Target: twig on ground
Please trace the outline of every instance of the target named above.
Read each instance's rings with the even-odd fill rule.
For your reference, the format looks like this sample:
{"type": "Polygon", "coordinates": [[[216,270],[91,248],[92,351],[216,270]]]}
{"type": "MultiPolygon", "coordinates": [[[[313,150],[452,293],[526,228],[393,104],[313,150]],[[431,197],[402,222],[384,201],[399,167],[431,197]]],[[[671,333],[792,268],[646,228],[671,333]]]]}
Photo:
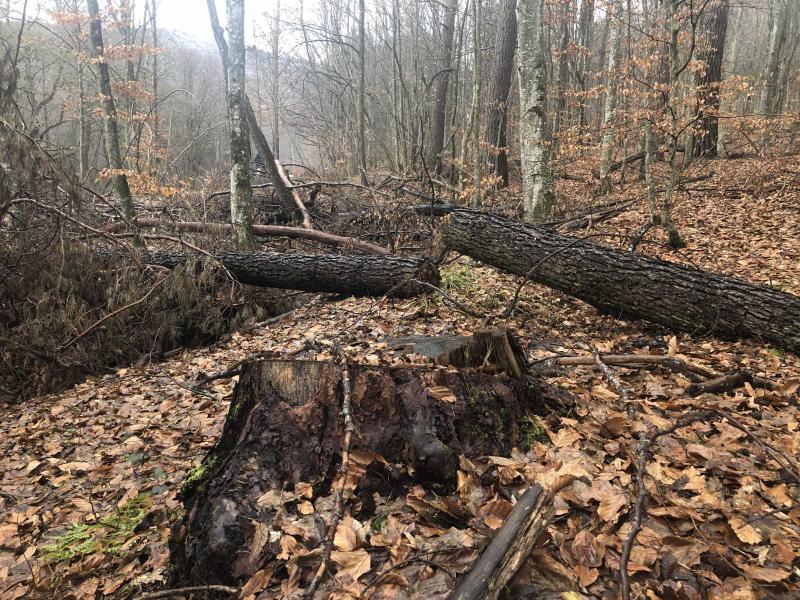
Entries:
{"type": "Polygon", "coordinates": [[[598,350],[592,345],[592,351],[596,365],[606,379],[612,386],[620,398],[629,418],[635,417],[636,410],[635,406],[631,403],[629,394],[618,377],[614,374],[607,364],[603,361],[598,350]]]}
{"type": "Polygon", "coordinates": [[[473,310],[453,298],[440,288],[434,285],[419,280],[413,279],[411,282],[422,286],[441,295],[444,300],[449,303],[455,308],[461,312],[467,315],[475,318],[484,319],[488,316],[473,310]]]}
{"type": "Polygon", "coordinates": [[[641,433],[637,453],[638,461],[635,481],[637,485],[637,495],[635,504],[631,511],[632,517],[632,528],[624,542],[622,548],[619,567],[620,571],[620,583],[623,600],[631,600],[630,581],[627,568],[636,538],[641,529],[644,511],[648,493],[645,486],[644,479],[652,445],[661,437],[674,432],[695,422],[708,419],[718,413],[714,410],[707,410],[688,415],[680,419],[670,427],[658,430],[649,437],[641,433]]]}
{"type": "Polygon", "coordinates": [[[756,376],[751,372],[743,370],[737,370],[723,375],[719,375],[707,381],[695,383],[688,387],[686,391],[687,394],[694,397],[704,393],[725,393],[744,386],[745,384],[749,384],[755,387],[771,390],[775,389],[776,384],[768,379],[756,376]]]}
{"type": "Polygon", "coordinates": [[[203,586],[194,586],[157,591],[144,594],[138,597],[137,600],[156,600],[164,598],[169,598],[199,592],[216,592],[227,593],[231,595],[238,594],[240,590],[235,587],[223,585],[205,585],[203,586]]]}
{"type": "Polygon", "coordinates": [[[343,400],[341,413],[343,417],[345,433],[342,448],[342,457],[339,472],[339,482],[336,490],[334,511],[327,529],[326,538],[321,561],[313,579],[305,593],[305,598],[312,598],[323,580],[328,569],[336,531],[343,511],[345,483],[349,464],[351,442],[355,427],[351,412],[351,386],[349,369],[347,363],[346,358],[342,358],[341,363],[342,374],[341,379],[343,400]]]}

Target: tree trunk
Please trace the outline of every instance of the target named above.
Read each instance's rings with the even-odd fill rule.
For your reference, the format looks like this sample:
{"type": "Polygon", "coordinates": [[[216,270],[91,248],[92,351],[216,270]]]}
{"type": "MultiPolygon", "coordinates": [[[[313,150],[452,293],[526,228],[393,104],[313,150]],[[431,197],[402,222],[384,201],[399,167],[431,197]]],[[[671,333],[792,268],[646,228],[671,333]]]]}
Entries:
{"type": "Polygon", "coordinates": [[[358,98],[358,143],[359,165],[361,184],[365,186],[369,184],[367,172],[366,147],[366,120],[365,91],[366,47],[365,43],[366,39],[365,26],[366,15],[365,0],[358,0],[359,14],[358,26],[359,28],[359,44],[358,69],[359,75],[358,98]]]}
{"type": "Polygon", "coordinates": [[[547,121],[546,96],[546,67],[544,37],[544,0],[519,0],[517,6],[518,40],[518,75],[520,90],[520,127],[524,206],[525,219],[531,221],[544,218],[552,214],[555,205],[550,158],[550,138],[547,121]]]}
{"type": "Polygon", "coordinates": [[[280,104],[279,100],[280,88],[280,0],[276,0],[275,11],[273,17],[272,50],[272,88],[271,92],[272,100],[272,147],[276,159],[280,160],[280,104]]]}
{"type": "MultiPolygon", "coordinates": [[[[375,493],[402,495],[418,481],[440,494],[454,491],[459,456],[507,455],[514,446],[526,447],[525,432],[530,425],[530,415],[541,411],[544,395],[532,379],[513,379],[476,372],[426,368],[347,367],[349,387],[344,386],[342,366],[323,362],[261,361],[245,364],[235,390],[221,438],[185,482],[181,492],[186,508],[186,517],[175,527],[171,545],[173,586],[213,583],[237,584],[277,556],[281,549],[277,539],[265,535],[281,512],[280,497],[300,490],[299,484],[311,484],[314,500],[329,495],[340,464],[345,428],[341,415],[345,389],[349,390],[349,415],[358,434],[352,437],[350,460],[357,454],[360,458],[346,476],[356,500],[353,504],[371,508],[375,493]],[[413,478],[409,474],[407,463],[414,467],[413,478]],[[269,501],[277,496],[279,507],[269,501]]],[[[324,531],[320,530],[310,538],[298,536],[297,540],[311,550],[323,544],[324,531]]],[[[323,501],[315,501],[318,509],[325,506],[323,501]]]]}
{"type": "Polygon", "coordinates": [[[92,56],[97,60],[99,92],[101,96],[104,115],[103,121],[105,144],[109,168],[115,172],[111,177],[114,190],[122,205],[123,211],[127,219],[133,219],[135,215],[133,200],[122,160],[119,141],[117,114],[112,91],[109,67],[104,51],[102,28],[97,0],[87,0],[87,8],[91,18],[90,27],[90,36],[92,47],[92,56]]]}
{"type": "Polygon", "coordinates": [[[780,61],[784,48],[790,21],[789,4],[790,0],[777,3],[782,6],[777,15],[773,17],[765,75],[766,75],[765,88],[762,100],[761,113],[771,116],[777,112],[776,99],[778,95],[778,84],[781,66],[780,61]]]}
{"type": "Polygon", "coordinates": [[[710,34],[708,54],[705,56],[707,65],[703,75],[700,79],[699,102],[700,135],[696,138],[695,151],[696,156],[704,156],[715,157],[717,153],[720,99],[719,94],[722,77],[722,70],[728,21],[729,0],[720,0],[712,11],[709,19],[708,28],[710,34]]]}
{"type": "MultiPolygon", "coordinates": [[[[419,258],[362,256],[290,254],[259,252],[223,252],[213,254],[231,274],[241,283],[262,287],[336,293],[358,296],[377,296],[390,295],[400,297],[414,296],[429,291],[420,282],[437,285],[439,281],[438,271],[431,263],[419,258]]],[[[147,263],[173,268],[197,256],[179,252],[159,251],[150,254],[147,263]]]]}
{"type": "Polygon", "coordinates": [[[443,237],[448,247],[486,263],[569,294],[617,317],[643,319],[680,331],[691,333],[707,332],[727,339],[750,338],[794,352],[800,352],[800,298],[769,287],[632,253],[604,247],[554,233],[547,230],[476,211],[454,210],[448,218],[443,237]]]}
{"type": "Polygon", "coordinates": [[[471,201],[472,207],[479,208],[482,202],[481,195],[481,163],[480,134],[481,126],[480,122],[481,76],[481,0],[471,0],[473,16],[473,76],[471,108],[470,127],[473,158],[473,191],[471,201]]]}
{"type": "Polygon", "coordinates": [[[230,141],[230,211],[235,244],[240,249],[248,249],[254,246],[250,230],[252,223],[252,190],[250,174],[250,163],[251,153],[249,135],[249,126],[246,109],[245,76],[244,0],[227,0],[227,10],[229,41],[227,79],[227,94],[230,141]]]}
{"type": "Polygon", "coordinates": [[[486,111],[486,124],[484,140],[489,156],[490,171],[500,176],[504,187],[509,184],[509,176],[507,154],[507,128],[508,102],[512,79],[517,38],[516,0],[503,0],[500,5],[495,42],[495,54],[494,63],[491,70],[487,93],[489,105],[486,111]]]}
{"type": "Polygon", "coordinates": [[[616,112],[620,62],[621,58],[622,20],[621,7],[619,0],[615,0],[610,6],[609,18],[613,20],[611,27],[611,38],[608,56],[607,75],[607,85],[604,109],[600,174],[600,189],[602,193],[608,193],[611,188],[609,169],[613,157],[615,137],[615,116],[616,112]]]}

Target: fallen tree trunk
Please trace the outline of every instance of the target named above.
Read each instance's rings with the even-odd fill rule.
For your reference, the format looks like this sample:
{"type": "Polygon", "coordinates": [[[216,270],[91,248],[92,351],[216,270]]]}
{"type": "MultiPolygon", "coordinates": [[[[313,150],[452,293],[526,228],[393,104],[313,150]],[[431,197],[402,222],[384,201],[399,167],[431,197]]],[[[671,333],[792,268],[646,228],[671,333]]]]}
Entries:
{"type": "MultiPolygon", "coordinates": [[[[344,248],[359,250],[370,254],[381,255],[389,255],[389,250],[381,246],[354,238],[346,237],[320,231],[279,225],[256,225],[251,226],[253,235],[260,237],[284,237],[292,239],[301,239],[344,248]]],[[[228,223],[214,223],[183,221],[168,221],[146,218],[136,218],[133,224],[141,228],[147,228],[168,229],[200,233],[229,234],[232,226],[228,223]]],[[[126,227],[126,223],[117,223],[109,231],[113,233],[121,231],[126,227]]]]}
{"type": "MultiPolygon", "coordinates": [[[[419,258],[396,257],[290,254],[259,252],[240,252],[226,251],[213,254],[231,274],[242,283],[256,286],[317,292],[328,292],[359,296],[376,296],[389,295],[399,297],[408,297],[424,293],[427,289],[417,282],[439,285],[439,271],[431,263],[419,258]]],[[[173,268],[196,256],[188,253],[159,251],[150,253],[147,263],[173,268]]]]}
{"type": "MultiPolygon", "coordinates": [[[[274,565],[276,570],[287,560],[281,541],[290,532],[297,544],[293,553],[301,555],[316,550],[325,540],[325,527],[298,526],[304,514],[323,523],[329,509],[345,437],[345,421],[340,415],[347,397],[347,413],[357,434],[351,437],[350,460],[358,463],[346,475],[351,506],[374,507],[375,494],[401,496],[418,482],[442,495],[454,492],[460,456],[507,455],[513,446],[525,447],[525,434],[531,415],[542,412],[544,397],[535,381],[436,368],[394,368],[348,365],[346,387],[343,366],[327,362],[265,360],[245,364],[234,392],[222,436],[197,469],[186,478],[181,493],[186,509],[185,518],[175,527],[171,545],[173,586],[203,583],[236,585],[266,565],[274,565]],[[297,502],[312,499],[317,510],[298,514],[297,502]]],[[[319,597],[328,597],[321,588],[319,597]]]]}
{"type": "Polygon", "coordinates": [[[609,248],[557,234],[551,231],[482,212],[461,209],[452,212],[447,218],[442,237],[448,247],[488,264],[548,286],[585,301],[616,317],[643,319],[680,331],[691,333],[710,333],[726,339],[752,338],[794,352],[800,352],[800,297],[765,286],[641,255],[609,248]]]}

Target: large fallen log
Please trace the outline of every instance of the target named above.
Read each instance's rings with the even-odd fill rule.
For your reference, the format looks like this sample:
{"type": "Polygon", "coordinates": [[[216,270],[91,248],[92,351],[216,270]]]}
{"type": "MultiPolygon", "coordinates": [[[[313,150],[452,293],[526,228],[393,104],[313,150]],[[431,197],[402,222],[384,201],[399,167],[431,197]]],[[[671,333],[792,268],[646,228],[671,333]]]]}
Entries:
{"type": "Polygon", "coordinates": [[[709,333],[725,339],[752,338],[793,352],[800,353],[800,297],[765,286],[703,270],[597,245],[580,239],[563,236],[548,230],[482,212],[461,209],[450,212],[443,231],[443,239],[448,247],[488,264],[548,286],[585,301],[612,315],[646,320],[688,333],[709,333]]]}
{"type": "MultiPolygon", "coordinates": [[[[408,297],[424,293],[428,290],[417,282],[439,285],[439,271],[430,262],[417,258],[390,256],[367,256],[321,255],[223,251],[213,254],[235,278],[242,283],[263,287],[337,293],[358,296],[384,296],[408,297]]],[[[194,254],[166,251],[156,251],[146,257],[147,263],[173,268],[193,258],[194,254]]]]}
{"type": "MultiPolygon", "coordinates": [[[[286,559],[282,542],[289,531],[297,543],[292,554],[310,553],[325,543],[324,514],[340,467],[346,426],[341,415],[345,398],[355,434],[351,437],[350,460],[358,462],[346,477],[351,510],[373,510],[375,495],[403,495],[418,482],[441,495],[455,491],[460,456],[507,455],[514,446],[525,448],[532,415],[541,412],[546,399],[534,380],[434,368],[393,368],[349,365],[346,387],[343,366],[327,362],[266,360],[245,364],[233,396],[221,438],[183,484],[182,495],[187,513],[175,528],[171,543],[172,585],[239,584],[269,564],[278,570],[286,559]]],[[[319,597],[328,597],[322,588],[319,597]]]]}
{"type": "MultiPolygon", "coordinates": [[[[386,255],[390,253],[388,249],[370,242],[320,231],[288,226],[253,224],[252,229],[253,235],[259,237],[284,237],[292,239],[302,239],[347,249],[353,249],[376,255],[386,255]]],[[[213,223],[189,221],[169,221],[147,218],[138,218],[132,223],[141,228],[170,229],[180,231],[230,235],[232,225],[228,223],[213,223]]],[[[123,231],[126,227],[127,223],[116,223],[108,231],[112,233],[123,231]]]]}

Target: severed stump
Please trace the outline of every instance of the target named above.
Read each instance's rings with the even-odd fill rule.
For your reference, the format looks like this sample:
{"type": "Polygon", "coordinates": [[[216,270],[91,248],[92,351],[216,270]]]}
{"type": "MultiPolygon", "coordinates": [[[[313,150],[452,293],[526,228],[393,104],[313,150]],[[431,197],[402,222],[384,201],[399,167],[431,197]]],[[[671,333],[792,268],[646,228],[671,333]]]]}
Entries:
{"type": "Polygon", "coordinates": [[[391,348],[411,352],[427,357],[437,364],[462,368],[482,368],[489,365],[518,378],[528,373],[528,363],[524,351],[515,336],[505,328],[478,330],[470,336],[412,336],[389,338],[387,345],[391,348]]]}
{"type": "MultiPolygon", "coordinates": [[[[256,501],[271,490],[292,491],[298,483],[312,484],[315,498],[327,494],[337,473],[344,435],[341,413],[341,366],[327,362],[268,360],[244,364],[220,439],[195,471],[188,476],[181,491],[187,514],[174,528],[171,544],[173,586],[208,584],[237,585],[280,552],[278,541],[263,538],[276,514],[275,507],[261,506],[256,501]]],[[[468,370],[459,371],[442,368],[394,368],[350,365],[350,405],[356,431],[352,438],[352,450],[377,458],[367,465],[354,494],[353,513],[369,514],[374,508],[374,493],[386,496],[403,494],[417,482],[440,494],[454,491],[459,456],[507,455],[513,446],[524,447],[525,429],[530,426],[530,415],[542,412],[543,402],[535,380],[496,376],[468,370]]],[[[320,523],[320,542],[324,536],[324,523],[320,523]]]]}

